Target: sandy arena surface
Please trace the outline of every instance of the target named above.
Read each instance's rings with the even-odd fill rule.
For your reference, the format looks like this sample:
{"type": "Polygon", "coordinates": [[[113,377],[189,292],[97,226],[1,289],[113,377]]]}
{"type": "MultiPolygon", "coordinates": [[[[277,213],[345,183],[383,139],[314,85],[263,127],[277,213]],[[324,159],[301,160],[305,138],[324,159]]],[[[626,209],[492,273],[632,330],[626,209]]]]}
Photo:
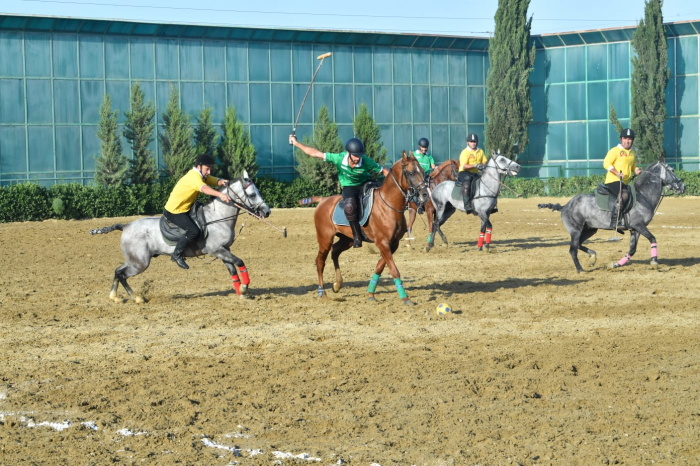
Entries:
{"type": "MultiPolygon", "coordinates": [[[[585,254],[579,254],[586,273],[576,274],[558,213],[536,209],[539,202],[566,202],[562,199],[501,199],[495,216],[491,253],[477,253],[478,220],[458,212],[443,228],[451,244],[428,252],[402,247],[395,257],[414,307],[403,306],[386,269],[376,293],[380,304],[366,303],[366,288],[379,256],[371,244],[341,255],[344,288],[324,302],[316,296],[314,209],[274,209],[269,221],[288,228],[289,238],[249,217],[232,250],[247,263],[251,276],[250,301],[237,298],[224,265],[211,259],[189,259],[190,271],[179,270],[167,257],[156,258],[144,274],[129,280],[136,291],[145,293],[147,304],[113,303],[108,296],[114,269],[121,263],[120,232],[90,237],[89,230],[129,219],[0,224],[0,465],[87,465],[264,465],[268,464],[379,465],[695,465],[700,461],[700,351],[698,298],[700,217],[697,198],[665,199],[650,226],[658,241],[660,267],[651,270],[649,243],[642,237],[632,263],[613,272],[606,267],[627,252],[629,235],[621,242],[609,242],[612,232],[600,231],[588,245],[598,252],[598,263],[591,267],[585,254]],[[453,314],[438,318],[434,308],[441,302],[452,304],[453,314]]],[[[428,232],[420,218],[415,225],[416,246],[423,246],[428,232]]],[[[330,258],[324,274],[329,291],[334,277],[330,258]]]]}

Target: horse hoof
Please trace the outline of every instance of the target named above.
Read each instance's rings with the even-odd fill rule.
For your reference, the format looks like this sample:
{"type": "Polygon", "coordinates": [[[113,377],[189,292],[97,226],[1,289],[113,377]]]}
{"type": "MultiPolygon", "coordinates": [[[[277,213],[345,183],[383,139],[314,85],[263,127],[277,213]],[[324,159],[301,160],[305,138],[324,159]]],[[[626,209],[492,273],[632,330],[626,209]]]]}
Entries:
{"type": "Polygon", "coordinates": [[[342,286],[342,282],[340,283],[334,282],[333,285],[332,289],[335,293],[339,292],[342,286]]]}
{"type": "Polygon", "coordinates": [[[372,303],[378,303],[378,302],[375,297],[372,296],[367,298],[367,302],[372,303]]]}
{"type": "Polygon", "coordinates": [[[615,269],[621,267],[617,262],[612,262],[609,267],[609,269],[615,269]]]}
{"type": "Polygon", "coordinates": [[[490,253],[490,247],[487,246],[485,250],[487,252],[485,253],[490,253]]]}
{"type": "Polygon", "coordinates": [[[239,299],[244,300],[248,300],[252,299],[250,295],[241,293],[243,294],[238,295],[239,299]]]}
{"type": "Polygon", "coordinates": [[[426,253],[430,251],[431,249],[431,247],[427,246],[426,245],[425,250],[426,253]]]}
{"type": "Polygon", "coordinates": [[[124,301],[123,299],[115,296],[116,297],[111,298],[112,301],[118,304],[122,304],[124,301]]]}
{"type": "Polygon", "coordinates": [[[407,306],[412,306],[416,304],[409,299],[405,299],[403,302],[403,304],[407,306]]]}
{"type": "Polygon", "coordinates": [[[589,262],[590,266],[594,266],[596,262],[597,258],[596,254],[589,254],[589,262]]]}
{"type": "Polygon", "coordinates": [[[144,298],[140,296],[136,296],[134,299],[134,302],[137,304],[141,304],[145,303],[145,302],[144,298]]]}
{"type": "Polygon", "coordinates": [[[656,260],[652,260],[650,263],[651,268],[655,270],[657,270],[659,265],[657,261],[656,260]]]}
{"type": "Polygon", "coordinates": [[[246,294],[248,290],[248,286],[242,284],[240,288],[240,291],[241,295],[245,295],[246,294]]]}
{"type": "Polygon", "coordinates": [[[319,298],[323,300],[327,300],[329,299],[327,293],[324,291],[323,293],[319,294],[319,298]]]}
{"type": "Polygon", "coordinates": [[[483,252],[483,247],[478,247],[478,251],[481,252],[483,252]]]}
{"type": "Polygon", "coordinates": [[[114,300],[117,296],[117,295],[116,291],[111,291],[113,292],[110,292],[109,298],[110,300],[114,300]]]}

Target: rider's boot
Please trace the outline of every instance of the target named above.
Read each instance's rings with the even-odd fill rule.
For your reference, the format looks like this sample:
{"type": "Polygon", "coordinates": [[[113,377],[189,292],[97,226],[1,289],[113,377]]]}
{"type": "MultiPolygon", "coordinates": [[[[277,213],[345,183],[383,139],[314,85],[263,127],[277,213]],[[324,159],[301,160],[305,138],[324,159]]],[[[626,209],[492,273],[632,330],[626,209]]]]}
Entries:
{"type": "Polygon", "coordinates": [[[360,224],[358,219],[353,221],[349,221],[350,226],[353,234],[353,248],[358,248],[362,247],[362,233],[360,224]]]}
{"type": "Polygon", "coordinates": [[[611,213],[610,225],[610,229],[616,229],[619,225],[618,213],[619,209],[619,208],[616,202],[612,208],[611,213]]]}
{"type": "Polygon", "coordinates": [[[186,248],[188,242],[185,237],[181,237],[178,242],[176,246],[174,251],[171,256],[171,260],[175,262],[180,267],[184,269],[189,269],[189,267],[185,261],[183,255],[184,251],[186,248]]]}
{"type": "Polygon", "coordinates": [[[474,209],[471,204],[471,180],[465,180],[462,184],[461,193],[463,198],[464,204],[464,208],[465,212],[469,212],[474,209]]]}

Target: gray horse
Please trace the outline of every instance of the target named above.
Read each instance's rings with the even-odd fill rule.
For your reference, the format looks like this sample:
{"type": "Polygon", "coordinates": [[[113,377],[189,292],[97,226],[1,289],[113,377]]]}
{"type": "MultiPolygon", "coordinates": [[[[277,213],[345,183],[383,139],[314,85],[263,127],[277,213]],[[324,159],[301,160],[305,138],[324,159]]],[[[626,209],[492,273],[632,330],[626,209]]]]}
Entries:
{"type": "MultiPolygon", "coordinates": [[[[232,203],[224,203],[217,198],[210,201],[203,207],[208,233],[207,238],[200,238],[184,253],[186,257],[198,256],[208,254],[222,260],[232,277],[235,287],[238,277],[237,266],[241,273],[240,288],[235,290],[241,298],[246,294],[249,282],[247,270],[243,261],[229,252],[235,238],[235,225],[241,208],[261,217],[269,217],[270,209],[261,197],[257,188],[249,178],[246,171],[243,176],[218,189],[230,197],[232,203]]],[[[118,224],[90,231],[90,235],[104,234],[117,230],[122,231],[121,249],[126,262],[116,269],[109,298],[118,302],[117,289],[120,282],[132,300],[138,303],[144,302],[143,297],[134,294],[126,280],[145,271],[150,264],[151,258],[160,255],[171,255],[175,247],[165,242],[160,231],[160,217],[147,217],[125,224],[118,224]]]]}
{"type": "MultiPolygon", "coordinates": [[[[477,250],[482,251],[484,244],[488,253],[490,247],[492,226],[489,218],[496,204],[501,185],[500,176],[516,176],[520,169],[520,165],[499,153],[492,152],[492,156],[485,165],[480,178],[480,185],[472,200],[473,209],[470,213],[478,216],[481,220],[481,227],[477,250]]],[[[456,210],[465,211],[462,195],[453,196],[455,181],[444,181],[435,187],[431,194],[431,198],[435,206],[435,219],[433,223],[433,229],[429,236],[425,250],[428,251],[433,247],[436,234],[440,234],[443,242],[447,244],[447,239],[439,227],[445,223],[456,210]]]]}
{"type": "MultiPolygon", "coordinates": [[[[656,240],[647,227],[654,215],[655,211],[662,199],[663,186],[670,186],[675,193],[682,194],[685,190],[685,184],[675,175],[674,170],[663,161],[659,161],[652,164],[639,175],[633,182],[636,190],[636,203],[626,216],[621,215],[617,229],[630,230],[630,243],[629,252],[617,262],[612,264],[612,268],[620,267],[626,264],[636,252],[639,235],[643,235],[651,244],[651,264],[654,269],[658,266],[656,240]]],[[[594,194],[581,194],[572,198],[564,207],[559,204],[539,204],[537,208],[549,208],[555,211],[561,211],[562,222],[571,236],[571,241],[569,251],[575,265],[577,273],[583,271],[577,256],[578,250],[584,251],[590,256],[591,266],[595,264],[597,253],[581,244],[594,235],[598,229],[610,230],[611,220],[611,212],[601,210],[597,207],[594,194]]]]}

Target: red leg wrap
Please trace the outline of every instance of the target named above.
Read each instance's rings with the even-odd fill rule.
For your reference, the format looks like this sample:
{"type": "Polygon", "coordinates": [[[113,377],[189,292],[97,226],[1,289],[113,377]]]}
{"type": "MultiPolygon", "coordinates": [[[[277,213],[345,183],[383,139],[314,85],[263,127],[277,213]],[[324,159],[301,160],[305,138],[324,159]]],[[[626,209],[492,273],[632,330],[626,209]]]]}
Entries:
{"type": "Polygon", "coordinates": [[[482,247],[484,243],[484,233],[480,233],[477,246],[480,247],[482,247]]]}
{"type": "Polygon", "coordinates": [[[238,275],[232,275],[231,277],[233,282],[233,286],[237,294],[239,295],[241,294],[240,291],[241,283],[239,278],[238,275]]]}
{"type": "Polygon", "coordinates": [[[247,269],[244,265],[238,269],[241,279],[242,284],[247,286],[250,282],[250,281],[247,269]]]}
{"type": "Polygon", "coordinates": [[[491,240],[491,234],[492,230],[490,229],[486,229],[485,238],[485,240],[486,244],[490,244],[491,240]]]}

